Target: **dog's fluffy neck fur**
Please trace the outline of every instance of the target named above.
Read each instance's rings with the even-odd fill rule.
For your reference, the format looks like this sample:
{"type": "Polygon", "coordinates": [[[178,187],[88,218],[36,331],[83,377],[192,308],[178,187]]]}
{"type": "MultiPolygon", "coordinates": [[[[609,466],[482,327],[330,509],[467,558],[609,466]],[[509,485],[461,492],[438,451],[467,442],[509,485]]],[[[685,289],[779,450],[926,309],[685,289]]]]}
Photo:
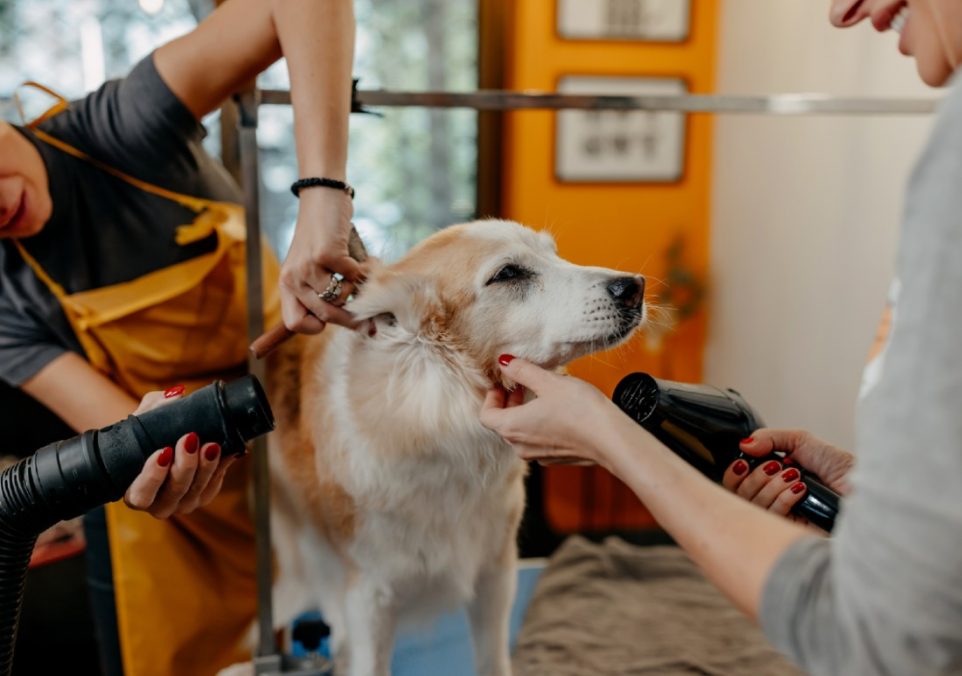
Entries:
{"type": "Polygon", "coordinates": [[[472,541],[489,527],[489,520],[499,525],[524,503],[519,483],[525,467],[505,441],[479,423],[479,413],[486,384],[477,370],[455,352],[439,358],[434,345],[423,341],[402,345],[373,344],[358,333],[336,329],[324,354],[321,368],[331,393],[329,415],[338,418],[336,437],[325,440],[329,449],[340,449],[340,457],[322,456],[321,462],[335,462],[334,477],[351,498],[358,515],[357,530],[345,553],[362,572],[374,565],[374,577],[407,581],[393,592],[402,611],[399,620],[416,624],[472,598],[480,564],[487,558],[477,548],[494,544],[488,533],[481,543],[472,541]],[[518,501],[506,500],[505,493],[517,485],[518,501]],[[407,550],[403,558],[389,553],[407,550]],[[401,598],[405,594],[414,594],[416,599],[401,598]]]}
{"type": "MultiPolygon", "coordinates": [[[[456,473],[473,482],[495,480],[518,462],[509,445],[479,423],[479,411],[490,380],[472,361],[470,357],[428,337],[418,336],[408,342],[375,342],[356,332],[337,330],[325,355],[324,371],[331,383],[335,402],[347,402],[348,406],[336,403],[341,421],[340,433],[346,437],[337,441],[352,448],[354,453],[365,453],[381,461],[380,465],[387,473],[408,470],[424,475],[435,458],[445,480],[457,480],[456,473]]],[[[364,466],[370,474],[370,463],[351,463],[364,466]]]]}

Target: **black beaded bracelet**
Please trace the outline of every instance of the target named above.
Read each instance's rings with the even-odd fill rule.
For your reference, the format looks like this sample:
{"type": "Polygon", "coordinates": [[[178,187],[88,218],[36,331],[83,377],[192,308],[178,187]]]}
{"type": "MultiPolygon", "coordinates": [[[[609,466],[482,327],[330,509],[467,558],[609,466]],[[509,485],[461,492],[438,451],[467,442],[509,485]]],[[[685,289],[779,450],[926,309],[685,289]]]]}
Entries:
{"type": "Polygon", "coordinates": [[[303,188],[314,187],[323,187],[335,189],[343,191],[353,200],[355,193],[354,188],[344,181],[334,179],[315,177],[298,179],[291,186],[291,192],[297,197],[299,197],[299,193],[303,188]]]}

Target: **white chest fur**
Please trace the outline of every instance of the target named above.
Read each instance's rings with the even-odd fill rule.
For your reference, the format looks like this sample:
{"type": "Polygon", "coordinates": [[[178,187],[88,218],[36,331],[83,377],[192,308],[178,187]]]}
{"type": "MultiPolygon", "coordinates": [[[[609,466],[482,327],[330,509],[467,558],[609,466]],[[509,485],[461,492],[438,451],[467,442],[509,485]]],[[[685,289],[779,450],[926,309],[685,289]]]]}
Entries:
{"type": "MultiPolygon", "coordinates": [[[[502,438],[483,428],[477,418],[481,403],[479,392],[447,367],[428,363],[408,371],[419,375],[413,380],[386,374],[384,387],[363,412],[337,403],[352,401],[352,384],[346,364],[347,340],[338,336],[325,358],[322,373],[332,395],[331,404],[337,424],[328,431],[327,444],[349,451],[328,468],[353,501],[356,512],[356,528],[345,550],[353,567],[394,601],[400,620],[418,620],[474,598],[478,576],[493,559],[501,557],[507,542],[513,548],[514,528],[524,500],[522,464],[502,438]],[[397,434],[378,433],[369,421],[372,408],[380,411],[380,419],[397,434]]],[[[331,461],[319,453],[318,463],[331,461]]]]}

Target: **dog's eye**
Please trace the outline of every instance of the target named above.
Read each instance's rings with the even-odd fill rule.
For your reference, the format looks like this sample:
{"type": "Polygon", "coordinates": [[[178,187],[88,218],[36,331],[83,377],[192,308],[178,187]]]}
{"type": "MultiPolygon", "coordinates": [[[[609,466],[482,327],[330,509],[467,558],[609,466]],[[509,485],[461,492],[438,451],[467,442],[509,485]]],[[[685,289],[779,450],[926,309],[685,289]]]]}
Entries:
{"type": "Polygon", "coordinates": [[[500,269],[495,275],[488,280],[487,285],[502,282],[508,282],[526,278],[530,276],[531,272],[517,265],[511,264],[507,264],[500,269]]]}

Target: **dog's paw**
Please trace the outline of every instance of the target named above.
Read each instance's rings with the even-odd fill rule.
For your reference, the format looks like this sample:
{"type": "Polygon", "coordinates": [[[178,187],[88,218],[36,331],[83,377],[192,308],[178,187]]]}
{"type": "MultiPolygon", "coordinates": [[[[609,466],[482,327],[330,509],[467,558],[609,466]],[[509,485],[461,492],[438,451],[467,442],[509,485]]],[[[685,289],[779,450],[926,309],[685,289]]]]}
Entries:
{"type": "Polygon", "coordinates": [[[255,676],[255,671],[253,663],[239,663],[226,668],[218,672],[217,676],[255,676]]]}

